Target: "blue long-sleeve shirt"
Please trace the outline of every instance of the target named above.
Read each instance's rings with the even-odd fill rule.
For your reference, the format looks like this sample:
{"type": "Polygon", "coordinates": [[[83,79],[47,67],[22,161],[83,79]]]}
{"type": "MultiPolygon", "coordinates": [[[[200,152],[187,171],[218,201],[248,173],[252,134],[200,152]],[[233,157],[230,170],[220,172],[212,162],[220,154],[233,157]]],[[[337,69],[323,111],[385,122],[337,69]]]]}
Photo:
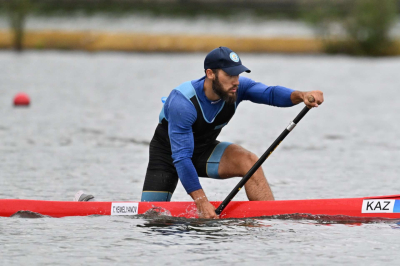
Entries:
{"type": "MultiPolygon", "coordinates": [[[[189,193],[202,188],[195,168],[191,160],[194,149],[194,141],[192,127],[197,118],[197,111],[193,104],[178,90],[173,90],[164,105],[164,115],[168,122],[168,130],[171,146],[173,162],[176,168],[179,177],[187,193],[189,193]]],[[[241,101],[248,100],[255,103],[265,104],[280,107],[289,107],[294,105],[290,99],[290,95],[294,90],[280,86],[268,86],[245,77],[239,77],[239,85],[237,91],[237,95],[236,108],[241,101]]],[[[215,118],[223,106],[223,100],[211,101],[205,96],[204,87],[205,76],[199,79],[191,82],[196,91],[197,97],[206,121],[211,123],[215,118]]]]}

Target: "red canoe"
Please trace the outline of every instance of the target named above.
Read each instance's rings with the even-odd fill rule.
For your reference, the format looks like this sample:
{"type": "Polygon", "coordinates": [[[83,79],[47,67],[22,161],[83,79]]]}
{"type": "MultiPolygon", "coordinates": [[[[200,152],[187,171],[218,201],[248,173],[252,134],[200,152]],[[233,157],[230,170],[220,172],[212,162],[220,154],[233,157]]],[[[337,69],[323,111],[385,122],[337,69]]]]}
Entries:
{"type": "MultiPolygon", "coordinates": [[[[244,218],[283,215],[292,215],[299,214],[304,215],[335,216],[342,216],[362,218],[395,219],[400,219],[400,195],[393,195],[389,196],[382,196],[359,198],[325,199],[297,200],[283,200],[264,202],[258,201],[231,202],[221,214],[221,218],[244,218]]],[[[196,208],[194,202],[84,202],[50,201],[10,199],[0,199],[0,216],[9,217],[20,211],[29,211],[52,217],[79,216],[98,215],[131,215],[146,214],[157,212],[175,217],[196,218],[198,217],[196,208]]],[[[219,202],[211,202],[216,207],[221,203],[219,202]]]]}

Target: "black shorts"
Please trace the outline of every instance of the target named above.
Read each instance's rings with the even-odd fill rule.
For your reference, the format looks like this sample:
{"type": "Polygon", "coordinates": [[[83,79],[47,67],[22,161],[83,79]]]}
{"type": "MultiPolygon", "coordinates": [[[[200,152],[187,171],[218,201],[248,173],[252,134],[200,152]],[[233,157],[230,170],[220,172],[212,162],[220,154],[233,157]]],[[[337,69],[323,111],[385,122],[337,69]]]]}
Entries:
{"type": "MultiPolygon", "coordinates": [[[[163,146],[157,139],[153,138],[150,144],[150,156],[142,193],[141,201],[170,201],[173,193],[177,185],[179,178],[171,156],[172,155],[170,149],[163,146]]],[[[200,150],[196,151],[196,147],[192,157],[192,161],[199,177],[207,177],[219,179],[218,170],[220,160],[226,148],[233,143],[225,142],[220,142],[216,140],[200,150]]]]}

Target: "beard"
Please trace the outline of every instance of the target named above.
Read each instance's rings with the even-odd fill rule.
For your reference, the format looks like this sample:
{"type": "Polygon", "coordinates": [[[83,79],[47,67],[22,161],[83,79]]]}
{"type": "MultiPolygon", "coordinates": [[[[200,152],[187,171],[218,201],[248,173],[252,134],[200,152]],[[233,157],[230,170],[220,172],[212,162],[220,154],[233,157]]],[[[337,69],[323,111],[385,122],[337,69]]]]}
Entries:
{"type": "Polygon", "coordinates": [[[215,75],[215,80],[212,80],[212,88],[215,94],[216,94],[224,101],[229,104],[231,104],[235,103],[237,98],[237,94],[236,92],[232,95],[230,95],[228,91],[224,91],[223,88],[222,84],[219,82],[218,75],[215,75]]]}

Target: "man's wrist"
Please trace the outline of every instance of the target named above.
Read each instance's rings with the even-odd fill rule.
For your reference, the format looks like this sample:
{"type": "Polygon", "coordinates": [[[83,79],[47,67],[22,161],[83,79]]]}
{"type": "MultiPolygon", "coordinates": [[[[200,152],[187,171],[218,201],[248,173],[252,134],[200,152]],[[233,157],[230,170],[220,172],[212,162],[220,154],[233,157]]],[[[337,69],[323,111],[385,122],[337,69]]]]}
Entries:
{"type": "Polygon", "coordinates": [[[297,104],[303,102],[304,102],[305,92],[299,91],[296,91],[292,92],[291,96],[291,100],[293,104],[297,104]]]}
{"type": "Polygon", "coordinates": [[[206,196],[204,196],[206,195],[195,198],[194,199],[195,202],[198,202],[207,200],[206,196]]]}
{"type": "Polygon", "coordinates": [[[196,204],[202,204],[200,203],[208,202],[208,200],[203,190],[202,189],[198,189],[198,190],[191,192],[190,195],[196,204]]]}

